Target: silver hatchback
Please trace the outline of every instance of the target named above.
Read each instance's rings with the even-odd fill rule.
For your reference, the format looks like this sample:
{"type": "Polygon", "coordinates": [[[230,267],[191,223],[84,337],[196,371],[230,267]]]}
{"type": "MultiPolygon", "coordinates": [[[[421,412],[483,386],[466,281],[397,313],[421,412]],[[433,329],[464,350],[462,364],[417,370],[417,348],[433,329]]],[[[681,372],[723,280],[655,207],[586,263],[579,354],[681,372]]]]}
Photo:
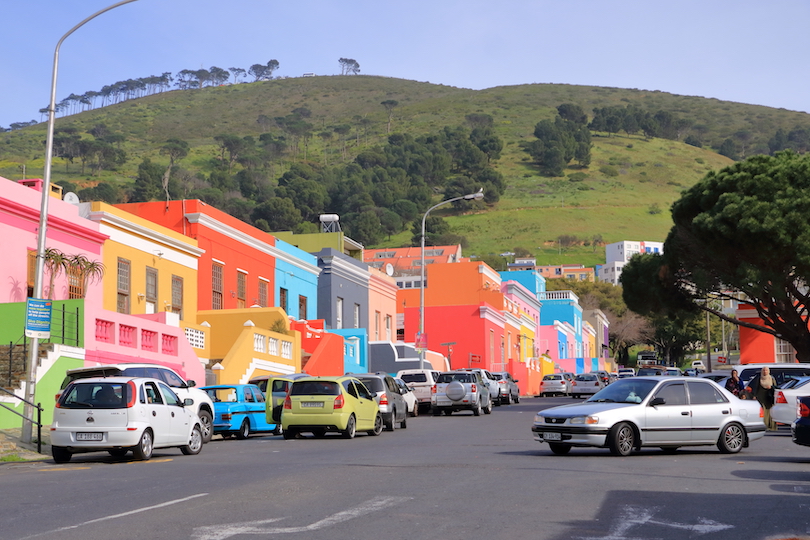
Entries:
{"type": "Polygon", "coordinates": [[[377,373],[351,374],[359,380],[374,394],[386,431],[393,431],[396,423],[401,428],[407,428],[408,407],[401,393],[400,387],[396,382],[393,377],[383,372],[377,373]]]}
{"type": "Polygon", "coordinates": [[[571,390],[570,383],[562,373],[558,373],[556,374],[548,374],[544,376],[540,383],[539,394],[542,397],[557,395],[561,395],[568,396],[571,390]]]}

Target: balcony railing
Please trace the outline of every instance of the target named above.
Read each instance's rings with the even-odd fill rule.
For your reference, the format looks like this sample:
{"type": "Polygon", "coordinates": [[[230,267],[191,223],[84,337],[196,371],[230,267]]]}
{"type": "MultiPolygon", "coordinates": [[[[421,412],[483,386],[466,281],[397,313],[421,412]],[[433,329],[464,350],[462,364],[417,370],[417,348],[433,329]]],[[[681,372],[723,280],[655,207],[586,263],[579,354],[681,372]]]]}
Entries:
{"type": "Polygon", "coordinates": [[[562,291],[547,291],[538,293],[539,301],[547,301],[558,300],[578,302],[578,297],[573,291],[567,290],[562,291]]]}

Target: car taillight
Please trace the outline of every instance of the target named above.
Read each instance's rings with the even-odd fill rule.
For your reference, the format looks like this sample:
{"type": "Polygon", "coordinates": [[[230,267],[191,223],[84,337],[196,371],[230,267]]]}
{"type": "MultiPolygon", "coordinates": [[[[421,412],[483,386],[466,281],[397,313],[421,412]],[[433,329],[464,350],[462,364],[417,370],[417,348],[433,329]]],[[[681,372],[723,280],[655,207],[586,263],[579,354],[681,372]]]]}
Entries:
{"type": "Polygon", "coordinates": [[[389,403],[387,396],[388,395],[384,392],[379,396],[380,398],[379,405],[388,405],[389,403]]]}
{"type": "Polygon", "coordinates": [[[335,409],[339,409],[343,408],[345,402],[344,398],[342,394],[340,394],[335,398],[333,408],[335,409]]]}
{"type": "Polygon", "coordinates": [[[58,401],[62,394],[62,392],[61,391],[56,394],[55,395],[55,401],[59,402],[58,401]]]}
{"type": "Polygon", "coordinates": [[[436,385],[433,385],[431,388],[431,393],[434,394],[437,392],[437,388],[436,385]]]}
{"type": "Polygon", "coordinates": [[[576,381],[572,381],[572,386],[576,386],[577,385],[576,381]]]}
{"type": "Polygon", "coordinates": [[[292,408],[292,404],[290,396],[289,395],[285,398],[283,408],[287,410],[291,410],[292,408]]]}
{"type": "Polygon", "coordinates": [[[595,386],[599,386],[599,382],[597,381],[595,384],[595,386]]]}
{"type": "Polygon", "coordinates": [[[761,406],[760,408],[759,417],[764,419],[764,410],[761,406]]]}
{"type": "Polygon", "coordinates": [[[775,401],[775,403],[780,404],[787,404],[787,400],[786,400],[782,391],[777,391],[775,401]]]}
{"type": "Polygon", "coordinates": [[[474,393],[476,392],[476,385],[473,383],[471,386],[471,392],[474,393]]]}
{"type": "Polygon", "coordinates": [[[806,418],[810,417],[810,408],[809,406],[805,404],[800,402],[800,403],[797,409],[798,417],[806,418]]]}
{"type": "Polygon", "coordinates": [[[225,421],[230,421],[232,417],[232,414],[230,413],[223,413],[222,416],[222,420],[225,421]]]}
{"type": "Polygon", "coordinates": [[[126,407],[129,408],[133,407],[135,405],[137,397],[137,389],[134,381],[130,381],[126,382],[129,389],[129,398],[126,407]]]}

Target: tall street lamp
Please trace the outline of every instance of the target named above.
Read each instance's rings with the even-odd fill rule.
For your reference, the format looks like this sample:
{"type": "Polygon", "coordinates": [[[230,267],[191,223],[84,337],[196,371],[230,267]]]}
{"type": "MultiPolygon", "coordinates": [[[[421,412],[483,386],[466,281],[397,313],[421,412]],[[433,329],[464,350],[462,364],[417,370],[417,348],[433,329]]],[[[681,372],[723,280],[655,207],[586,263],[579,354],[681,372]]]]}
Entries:
{"type": "Polygon", "coordinates": [[[427,344],[427,340],[424,331],[424,304],[425,282],[425,232],[426,220],[430,212],[438,207],[460,200],[479,200],[483,198],[483,187],[478,192],[445,200],[433,206],[426,211],[422,219],[421,236],[421,270],[420,293],[420,309],[419,313],[420,317],[419,332],[417,336],[417,346],[421,345],[419,353],[420,363],[419,362],[420,369],[424,369],[425,351],[427,344]]]}
{"type": "MultiPolygon", "coordinates": [[[[61,37],[55,48],[48,112],[48,120],[44,169],[39,226],[37,236],[37,250],[35,275],[34,298],[41,298],[43,291],[43,285],[46,237],[47,231],[47,217],[50,194],[51,173],[56,102],[56,89],[59,53],[60,48],[65,39],[82,26],[96,17],[119,6],[133,2],[138,0],[124,0],[101,10],[86,18],[61,37]]],[[[24,418],[21,435],[21,441],[29,444],[32,440],[32,432],[33,404],[35,396],[36,377],[39,339],[32,336],[28,365],[26,385],[26,398],[29,403],[24,404],[24,418]]]]}

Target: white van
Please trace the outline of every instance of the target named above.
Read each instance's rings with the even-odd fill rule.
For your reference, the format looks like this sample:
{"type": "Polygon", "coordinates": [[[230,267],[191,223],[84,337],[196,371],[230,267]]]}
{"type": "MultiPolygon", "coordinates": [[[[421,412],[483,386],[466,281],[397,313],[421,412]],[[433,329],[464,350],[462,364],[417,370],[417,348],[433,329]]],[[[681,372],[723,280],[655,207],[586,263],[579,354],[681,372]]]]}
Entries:
{"type": "Polygon", "coordinates": [[[756,364],[743,364],[734,367],[738,370],[740,378],[746,386],[753,378],[758,375],[763,367],[769,367],[771,375],[775,378],[778,387],[788,379],[803,376],[810,376],[810,364],[790,363],[760,363],[756,364]]]}
{"type": "Polygon", "coordinates": [[[431,399],[431,392],[432,388],[435,384],[440,372],[432,369],[405,369],[397,372],[395,377],[403,380],[406,384],[412,388],[417,400],[418,405],[423,409],[430,409],[431,399]]]}

